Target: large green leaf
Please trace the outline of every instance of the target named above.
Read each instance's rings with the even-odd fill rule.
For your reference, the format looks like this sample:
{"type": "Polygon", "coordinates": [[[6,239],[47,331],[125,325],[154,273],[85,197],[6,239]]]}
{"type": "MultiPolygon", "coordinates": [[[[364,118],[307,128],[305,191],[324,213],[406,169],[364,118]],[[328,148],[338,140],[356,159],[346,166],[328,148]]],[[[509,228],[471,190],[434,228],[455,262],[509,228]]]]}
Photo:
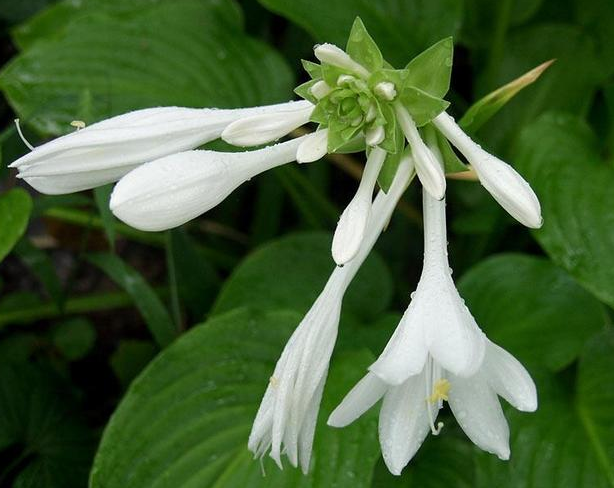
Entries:
{"type": "Polygon", "coordinates": [[[562,24],[542,24],[516,30],[506,40],[502,58],[495,76],[488,76],[489,72],[484,73],[478,79],[478,94],[486,94],[538,65],[552,59],[557,60],[540,78],[539,82],[525,89],[509,104],[482,128],[484,139],[504,155],[521,130],[544,112],[550,110],[560,110],[578,114],[586,113],[591,103],[597,87],[604,78],[604,72],[600,68],[593,41],[588,34],[574,26],[562,24]]]}
{"type": "Polygon", "coordinates": [[[456,34],[461,24],[463,2],[459,0],[388,0],[377,2],[369,0],[295,0],[291,2],[284,0],[259,0],[264,6],[302,26],[319,42],[328,42],[344,46],[352,24],[356,16],[360,17],[371,35],[382,51],[385,58],[395,66],[402,67],[413,57],[440,39],[456,34]]]}
{"type": "Polygon", "coordinates": [[[31,198],[27,192],[20,188],[15,188],[0,196],[0,262],[6,256],[21,237],[26,229],[32,208],[32,202],[31,198]]]}
{"type": "Polygon", "coordinates": [[[469,270],[459,282],[459,289],[478,323],[492,340],[509,350],[522,361],[541,364],[555,371],[571,363],[579,354],[586,340],[603,327],[605,320],[605,312],[600,302],[583,289],[566,273],[547,260],[519,254],[504,254],[489,258],[469,270]]]}
{"type": "Polygon", "coordinates": [[[11,364],[3,362],[0,366],[0,448],[3,462],[0,468],[0,486],[19,488],[47,488],[51,487],[80,488],[85,484],[93,450],[93,437],[77,413],[74,396],[65,383],[47,371],[24,362],[11,364]]]}
{"type": "Polygon", "coordinates": [[[372,415],[346,429],[336,430],[325,426],[325,420],[334,406],[360,376],[373,357],[368,353],[353,353],[335,360],[326,388],[315,443],[310,474],[305,478],[299,470],[288,468],[280,472],[268,458],[263,461],[267,477],[262,476],[260,463],[252,460],[247,448],[247,440],[253,419],[272,370],[285,342],[301,316],[294,312],[257,312],[241,309],[219,316],[191,330],[157,357],[132,385],[106,429],[91,474],[91,488],[128,486],[138,488],[265,487],[295,487],[353,486],[357,488],[369,486],[373,467],[378,456],[374,420],[372,415]]]}
{"type": "MultiPolygon", "coordinates": [[[[261,247],[246,258],[234,271],[223,287],[213,308],[213,313],[220,313],[242,306],[249,306],[262,309],[274,309],[285,308],[305,312],[311,305],[322,289],[334,266],[330,251],[331,240],[330,235],[323,233],[306,233],[287,236],[261,247]]],[[[392,294],[392,284],[389,272],[380,258],[373,254],[365,263],[350,287],[344,301],[344,310],[366,322],[374,320],[388,307],[392,294]]]]}
{"type": "Polygon", "coordinates": [[[597,336],[587,345],[581,359],[575,394],[571,399],[567,385],[560,381],[540,389],[541,403],[536,414],[510,413],[512,457],[508,463],[502,463],[493,456],[483,453],[479,455],[478,487],[516,488],[523,487],[590,488],[614,488],[614,411],[611,407],[614,400],[614,387],[610,377],[614,366],[614,337],[611,330],[597,336]]]}
{"type": "Polygon", "coordinates": [[[518,167],[527,178],[540,198],[544,220],[543,228],[534,232],[535,237],[555,262],[564,268],[592,293],[614,307],[614,223],[612,209],[614,205],[614,169],[602,161],[597,150],[597,141],[586,125],[577,119],[560,114],[545,115],[523,132],[515,159],[518,167]]]}
{"type": "Polygon", "coordinates": [[[242,32],[234,3],[211,0],[184,0],[170,1],[132,0],[120,3],[115,0],[90,2],[63,2],[47,15],[45,22],[35,22],[27,28],[28,35],[39,40],[26,42],[27,49],[8,64],[0,74],[0,86],[17,113],[41,132],[55,134],[68,131],[71,120],[82,119],[89,123],[111,115],[143,107],[166,105],[234,107],[263,104],[288,99],[291,95],[292,77],[286,64],[279,55],[261,42],[251,39],[242,32]]]}
{"type": "Polygon", "coordinates": [[[177,327],[173,322],[166,308],[156,293],[139,272],[127,264],[118,256],[108,253],[89,254],[88,260],[98,267],[130,295],[146,323],[151,333],[159,346],[163,347],[171,343],[178,333],[177,327]]]}

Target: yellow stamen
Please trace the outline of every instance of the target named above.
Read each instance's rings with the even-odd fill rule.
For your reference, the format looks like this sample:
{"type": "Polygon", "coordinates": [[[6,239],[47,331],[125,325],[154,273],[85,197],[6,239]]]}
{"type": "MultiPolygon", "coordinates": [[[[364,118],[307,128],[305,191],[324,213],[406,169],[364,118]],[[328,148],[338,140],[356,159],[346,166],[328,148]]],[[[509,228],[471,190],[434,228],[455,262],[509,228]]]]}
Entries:
{"type": "Polygon", "coordinates": [[[269,380],[270,385],[274,388],[278,386],[279,382],[279,381],[275,376],[271,376],[269,380]]]}
{"type": "Polygon", "coordinates": [[[84,121],[80,120],[74,120],[69,124],[74,127],[78,130],[85,128],[86,124],[84,121]]]}
{"type": "Polygon", "coordinates": [[[446,379],[438,379],[434,385],[432,394],[428,397],[428,401],[432,404],[434,404],[439,401],[442,400],[448,401],[448,394],[450,390],[451,386],[450,382],[446,379]]]}

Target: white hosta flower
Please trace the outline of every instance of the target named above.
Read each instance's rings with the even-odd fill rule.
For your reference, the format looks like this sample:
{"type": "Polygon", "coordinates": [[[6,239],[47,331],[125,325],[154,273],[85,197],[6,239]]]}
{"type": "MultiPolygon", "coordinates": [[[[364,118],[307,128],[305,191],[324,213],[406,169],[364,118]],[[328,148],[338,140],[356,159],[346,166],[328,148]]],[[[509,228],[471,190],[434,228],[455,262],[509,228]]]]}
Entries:
{"type": "Polygon", "coordinates": [[[337,225],[332,244],[332,257],[338,265],[343,265],[352,259],[358,251],[362,242],[370,215],[372,203],[372,197],[376,181],[386,156],[386,152],[377,147],[372,149],[367,161],[358,189],[355,195],[342,214],[337,225]]]}
{"type": "Polygon", "coordinates": [[[433,123],[444,135],[467,159],[475,170],[482,185],[509,214],[525,226],[532,228],[539,228],[542,224],[541,210],[539,200],[525,179],[509,165],[483,149],[477,144],[457,125],[452,117],[444,112],[433,119],[433,123]]]}
{"type": "Polygon", "coordinates": [[[140,166],[123,177],[114,188],[110,201],[110,208],[119,219],[138,229],[149,231],[159,231],[179,226],[216,206],[241,184],[262,172],[295,160],[298,149],[309,135],[261,149],[245,152],[230,153],[202,150],[187,151],[164,157],[140,166]]]}
{"type": "Polygon", "coordinates": [[[469,376],[475,373],[480,366],[484,355],[485,337],[458,292],[452,279],[447,256],[446,224],[445,217],[445,200],[436,200],[423,190],[425,246],[423,271],[416,290],[412,295],[412,300],[395,332],[379,359],[370,367],[371,371],[390,384],[399,385],[409,377],[422,371],[429,355],[433,357],[442,367],[459,376],[469,376]]]}
{"type": "Polygon", "coordinates": [[[376,362],[369,367],[370,371],[350,392],[328,419],[329,425],[337,427],[348,425],[383,397],[379,425],[380,442],[384,459],[390,471],[397,476],[415,454],[430,430],[436,436],[444,424],[435,425],[436,416],[444,401],[448,401],[461,427],[472,441],[484,450],[497,454],[502,459],[509,459],[509,430],[497,398],[498,393],[521,411],[534,411],[537,406],[535,387],[524,367],[507,352],[486,339],[457,292],[448,267],[445,219],[445,201],[438,201],[423,191],[425,226],[425,253],[423,273],[411,303],[387,346],[376,362]]]}
{"type": "Polygon", "coordinates": [[[337,335],[337,331],[343,296],[349,284],[372,247],[395,208],[413,173],[413,165],[410,158],[405,158],[400,165],[388,194],[380,192],[373,203],[372,216],[365,238],[356,257],[345,266],[335,268],[322,292],[288,341],[271,377],[253,426],[248,445],[256,457],[263,457],[269,450],[272,457],[281,468],[281,455],[285,454],[293,466],[300,465],[304,473],[308,471],[318,410],[332,352],[337,335]]]}
{"type": "Polygon", "coordinates": [[[251,115],[238,119],[227,126],[221,134],[222,139],[228,143],[237,146],[245,147],[261,145],[277,140],[297,128],[307,123],[315,106],[306,100],[287,103],[284,108],[274,112],[251,115]]]}
{"type": "Polygon", "coordinates": [[[160,107],[134,111],[99,122],[36,147],[29,153],[9,165],[18,169],[18,176],[42,193],[53,194],[69,193],[92,188],[117,180],[142,163],[181,151],[194,148],[219,137],[226,126],[238,119],[257,114],[283,112],[295,102],[243,109],[200,109],[177,107],[160,107]]]}
{"type": "Polygon", "coordinates": [[[315,56],[320,62],[336,66],[356,74],[362,78],[368,78],[370,74],[369,71],[360,64],[355,61],[344,51],[340,48],[332,44],[326,43],[315,46],[314,51],[315,56]]]}
{"type": "Polygon", "coordinates": [[[401,128],[410,146],[415,163],[417,175],[425,189],[436,199],[441,199],[445,196],[446,184],[445,175],[442,167],[430,150],[424,143],[412,118],[408,111],[399,103],[395,103],[395,112],[401,128]]]}
{"type": "Polygon", "coordinates": [[[379,420],[379,437],[384,460],[391,473],[398,475],[415,454],[430,431],[437,436],[444,423],[434,424],[437,414],[444,401],[448,401],[451,409],[463,431],[480,448],[496,455],[503,460],[509,459],[509,429],[497,396],[501,396],[517,409],[528,412],[536,411],[537,397],[535,385],[525,369],[509,352],[487,340],[484,361],[476,373],[468,377],[457,376],[441,367],[431,356],[422,371],[408,378],[399,385],[390,385],[370,371],[349,393],[329,417],[328,424],[335,427],[343,427],[351,423],[383,397],[379,420]]]}

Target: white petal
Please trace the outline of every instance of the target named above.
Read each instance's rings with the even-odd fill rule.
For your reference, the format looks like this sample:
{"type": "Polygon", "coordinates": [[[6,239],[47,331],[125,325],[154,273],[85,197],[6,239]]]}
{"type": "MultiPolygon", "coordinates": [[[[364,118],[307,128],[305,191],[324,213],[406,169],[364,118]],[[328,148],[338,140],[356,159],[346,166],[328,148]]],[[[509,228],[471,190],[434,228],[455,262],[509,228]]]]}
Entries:
{"type": "Polygon", "coordinates": [[[409,306],[386,347],[375,363],[370,366],[369,370],[390,385],[400,385],[410,376],[418,374],[423,369],[427,356],[428,350],[425,343],[424,332],[425,325],[423,319],[419,301],[414,298],[409,306]]]}
{"type": "Polygon", "coordinates": [[[384,460],[391,473],[395,475],[400,475],[402,470],[416,453],[426,437],[430,429],[428,408],[432,409],[433,418],[436,417],[437,407],[428,405],[425,396],[426,387],[424,373],[411,377],[401,385],[390,388],[384,397],[379,419],[379,434],[381,447],[384,460]]]}
{"type": "Polygon", "coordinates": [[[354,386],[330,415],[327,422],[329,426],[336,427],[344,427],[350,424],[377,403],[387,390],[389,386],[375,375],[369,372],[354,386]]]}
{"type": "Polygon", "coordinates": [[[408,111],[399,103],[395,103],[395,111],[400,125],[411,148],[416,167],[416,171],[421,182],[425,189],[436,199],[440,200],[445,196],[446,182],[442,166],[422,140],[415,124],[408,111]]]}
{"type": "Polygon", "coordinates": [[[383,126],[378,126],[367,131],[365,137],[365,141],[368,146],[376,146],[380,144],[384,140],[385,136],[385,131],[383,126]]]}
{"type": "Polygon", "coordinates": [[[517,409],[523,411],[531,412],[537,410],[537,394],[535,385],[529,374],[520,362],[504,349],[488,340],[486,347],[486,351],[482,371],[491,387],[501,396],[517,409]]]}
{"type": "Polygon", "coordinates": [[[370,74],[364,67],[355,61],[344,51],[338,47],[332,44],[325,43],[318,45],[314,48],[315,57],[322,62],[348,70],[364,78],[368,78],[370,74]]]}
{"type": "Polygon", "coordinates": [[[22,178],[30,181],[43,192],[55,194],[67,193],[95,187],[116,180],[143,162],[188,149],[194,148],[218,137],[227,125],[241,117],[285,108],[286,103],[274,106],[232,110],[198,109],[175,107],[164,107],[139,110],[105,120],[53,140],[36,148],[13,163],[10,167],[17,167],[22,178]]]}
{"type": "Polygon", "coordinates": [[[525,179],[509,165],[484,150],[474,142],[462,130],[447,113],[443,112],[432,121],[437,127],[459,150],[467,159],[475,170],[482,184],[502,207],[513,217],[524,225],[531,228],[539,228],[542,224],[541,210],[539,200],[525,179]]]}
{"type": "Polygon", "coordinates": [[[459,424],[468,437],[479,447],[486,451],[497,455],[501,460],[508,460],[510,455],[509,442],[509,429],[497,396],[480,373],[472,377],[466,378],[450,375],[451,387],[449,393],[449,404],[459,424]]]}
{"type": "Polygon", "coordinates": [[[425,335],[426,343],[431,354],[442,367],[460,376],[470,376],[477,371],[483,360],[485,345],[485,337],[458,292],[452,279],[447,257],[447,238],[446,229],[445,200],[437,200],[423,190],[424,230],[424,238],[425,254],[423,270],[414,301],[419,302],[417,306],[422,321],[425,325],[425,335]]]}
{"type": "Polygon", "coordinates": [[[298,163],[309,163],[320,159],[327,154],[328,129],[322,129],[305,137],[298,149],[296,157],[298,163]]]}
{"type": "Polygon", "coordinates": [[[317,421],[321,399],[326,378],[326,373],[321,379],[317,388],[309,403],[307,410],[307,414],[302,424],[298,439],[298,448],[299,462],[303,473],[306,474],[308,473],[311,457],[313,442],[317,421]]]}
{"type": "Polygon", "coordinates": [[[373,191],[380,171],[386,156],[386,152],[379,148],[373,148],[369,155],[359,187],[354,197],[342,214],[339,221],[333,238],[332,249],[333,258],[338,265],[344,265],[356,255],[363,240],[371,210],[373,191]]]}
{"type": "Polygon", "coordinates": [[[248,116],[235,121],[228,125],[223,131],[221,136],[223,140],[230,144],[238,146],[255,146],[265,144],[276,140],[284,136],[293,130],[307,123],[314,108],[314,105],[307,101],[298,101],[291,104],[286,105],[280,110],[263,114],[248,116]]]}
{"type": "Polygon", "coordinates": [[[189,151],[168,156],[140,166],[122,178],[115,187],[111,197],[110,208],[119,219],[136,228],[149,231],[163,230],[178,226],[216,206],[241,184],[261,172],[294,160],[302,138],[298,138],[284,143],[254,151],[238,153],[223,153],[211,151],[189,151]]]}

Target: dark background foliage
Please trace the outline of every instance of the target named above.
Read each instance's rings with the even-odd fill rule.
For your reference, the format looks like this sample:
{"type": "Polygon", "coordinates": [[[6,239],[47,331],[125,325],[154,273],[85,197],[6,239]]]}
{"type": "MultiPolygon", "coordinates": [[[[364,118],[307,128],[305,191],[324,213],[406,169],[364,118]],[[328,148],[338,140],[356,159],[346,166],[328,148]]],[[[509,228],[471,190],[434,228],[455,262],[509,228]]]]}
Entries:
{"type": "MultiPolygon", "coordinates": [[[[614,156],[614,3],[610,0],[270,0],[234,2],[227,0],[0,0],[0,128],[0,487],[82,487],[128,487],[344,486],[359,487],[614,487],[614,335],[611,324],[614,301],[614,156]],[[541,407],[535,415],[507,411],[512,431],[512,459],[507,464],[474,448],[444,412],[445,431],[428,441],[400,478],[389,476],[379,457],[374,413],[342,432],[319,425],[311,474],[306,478],[290,467],[280,472],[267,461],[265,479],[245,448],[250,424],[283,343],[317,294],[333,266],[329,253],[331,231],[354,190],[363,160],[356,156],[334,156],[304,167],[289,165],[259,176],[232,194],[221,206],[181,228],[164,233],[142,233],[117,222],[106,207],[111,187],[60,197],[41,196],[21,184],[7,165],[26,151],[11,121],[18,116],[32,144],[72,130],[71,120],[91,122],[136,108],[165,105],[240,107],[289,100],[294,86],[305,79],[299,58],[311,59],[313,43],[327,41],[343,45],[354,16],[359,14],[389,61],[399,67],[438,39],[453,34],[455,45],[450,111],[460,117],[473,102],[545,61],[557,59],[536,83],[524,89],[476,133],[477,140],[525,174],[541,199],[545,226],[531,233],[513,222],[477,183],[449,180],[450,257],[461,293],[484,331],[525,363],[538,383],[541,407]]],[[[382,348],[406,306],[421,269],[422,237],[418,186],[411,187],[345,300],[339,342],[323,403],[320,423],[382,348]]]]}

